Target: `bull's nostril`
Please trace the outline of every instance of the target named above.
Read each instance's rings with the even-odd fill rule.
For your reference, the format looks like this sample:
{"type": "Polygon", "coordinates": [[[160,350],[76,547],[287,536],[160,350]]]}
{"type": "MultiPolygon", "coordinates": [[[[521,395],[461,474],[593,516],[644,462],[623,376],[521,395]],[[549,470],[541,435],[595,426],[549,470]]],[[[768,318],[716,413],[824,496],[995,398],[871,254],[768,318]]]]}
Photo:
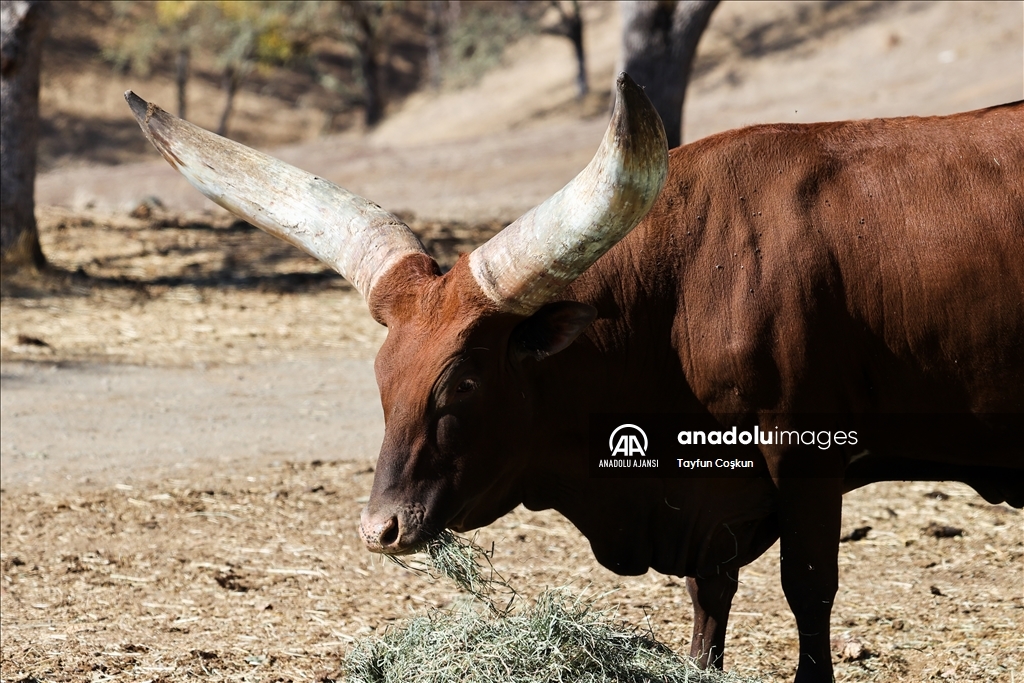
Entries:
{"type": "Polygon", "coordinates": [[[382,530],[379,537],[381,546],[386,548],[397,544],[400,534],[399,523],[397,517],[391,517],[382,530]]]}

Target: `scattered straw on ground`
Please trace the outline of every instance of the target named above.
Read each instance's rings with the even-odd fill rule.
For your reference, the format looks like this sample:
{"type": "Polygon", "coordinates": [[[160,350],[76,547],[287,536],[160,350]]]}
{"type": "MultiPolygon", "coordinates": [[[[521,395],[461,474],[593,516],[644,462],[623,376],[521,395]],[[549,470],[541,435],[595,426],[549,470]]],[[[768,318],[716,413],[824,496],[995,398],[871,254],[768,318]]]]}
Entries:
{"type": "MultiPolygon", "coordinates": [[[[0,357],[4,360],[81,361],[187,366],[199,363],[249,364],[317,352],[350,357],[372,358],[387,331],[370,317],[364,301],[339,274],[293,247],[225,214],[170,214],[144,204],[132,215],[82,214],[54,208],[40,209],[40,231],[43,247],[55,271],[43,277],[17,277],[3,281],[0,357]]],[[[409,222],[427,248],[446,267],[502,228],[502,223],[470,224],[421,221],[409,216],[409,222]]]]}

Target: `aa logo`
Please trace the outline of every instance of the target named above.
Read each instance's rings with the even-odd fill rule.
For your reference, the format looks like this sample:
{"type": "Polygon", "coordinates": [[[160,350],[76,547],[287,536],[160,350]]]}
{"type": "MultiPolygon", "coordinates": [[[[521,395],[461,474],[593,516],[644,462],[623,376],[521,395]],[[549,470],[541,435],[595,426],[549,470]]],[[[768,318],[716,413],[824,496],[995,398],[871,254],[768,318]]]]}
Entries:
{"type": "Polygon", "coordinates": [[[612,433],[609,439],[609,447],[612,457],[619,456],[636,456],[645,457],[648,446],[648,438],[644,431],[638,426],[631,424],[623,424],[616,428],[612,433]]]}

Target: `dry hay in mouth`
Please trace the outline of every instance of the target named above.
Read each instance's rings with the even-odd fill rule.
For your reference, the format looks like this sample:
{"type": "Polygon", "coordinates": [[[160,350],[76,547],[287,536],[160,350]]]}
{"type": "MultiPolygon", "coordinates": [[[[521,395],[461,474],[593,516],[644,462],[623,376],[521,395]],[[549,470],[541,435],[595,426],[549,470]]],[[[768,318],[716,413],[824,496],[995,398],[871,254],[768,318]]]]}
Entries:
{"type": "Polygon", "coordinates": [[[464,604],[451,610],[435,610],[356,643],[341,666],[348,683],[433,683],[441,681],[531,683],[753,683],[751,679],[697,668],[692,659],[679,656],[650,633],[614,622],[607,613],[592,608],[590,602],[565,590],[545,591],[531,607],[512,610],[516,592],[495,572],[489,561],[494,551],[486,552],[470,541],[447,530],[424,547],[425,560],[393,560],[402,566],[449,579],[489,608],[485,612],[464,604]],[[496,607],[494,594],[512,594],[504,608],[496,607]]]}
{"type": "Polygon", "coordinates": [[[494,616],[504,616],[509,614],[517,594],[507,582],[495,571],[491,562],[494,550],[486,551],[471,541],[446,529],[421,547],[420,552],[426,558],[408,560],[392,555],[385,556],[403,568],[427,574],[435,578],[442,577],[455,583],[460,589],[486,606],[494,616]],[[507,596],[505,607],[499,608],[496,604],[497,597],[507,596]],[[485,577],[484,564],[487,569],[485,577]]]}

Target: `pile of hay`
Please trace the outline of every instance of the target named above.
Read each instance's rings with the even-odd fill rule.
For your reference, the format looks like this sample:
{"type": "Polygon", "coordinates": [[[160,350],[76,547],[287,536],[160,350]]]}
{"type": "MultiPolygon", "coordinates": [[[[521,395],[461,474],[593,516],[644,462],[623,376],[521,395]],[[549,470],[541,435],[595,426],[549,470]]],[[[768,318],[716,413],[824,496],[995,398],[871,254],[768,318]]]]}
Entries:
{"type": "Polygon", "coordinates": [[[722,683],[749,680],[715,671],[700,671],[690,659],[678,656],[648,633],[613,623],[606,615],[565,591],[550,591],[541,595],[531,607],[512,610],[515,593],[490,567],[490,555],[461,537],[447,532],[426,547],[427,566],[400,562],[403,566],[445,576],[488,606],[487,612],[463,606],[447,611],[437,610],[357,643],[347,655],[342,668],[348,683],[434,683],[444,681],[469,683],[501,681],[511,683],[722,683]],[[494,593],[511,592],[512,596],[504,608],[495,607],[494,593]],[[486,577],[481,570],[481,560],[491,571],[486,577]]]}

